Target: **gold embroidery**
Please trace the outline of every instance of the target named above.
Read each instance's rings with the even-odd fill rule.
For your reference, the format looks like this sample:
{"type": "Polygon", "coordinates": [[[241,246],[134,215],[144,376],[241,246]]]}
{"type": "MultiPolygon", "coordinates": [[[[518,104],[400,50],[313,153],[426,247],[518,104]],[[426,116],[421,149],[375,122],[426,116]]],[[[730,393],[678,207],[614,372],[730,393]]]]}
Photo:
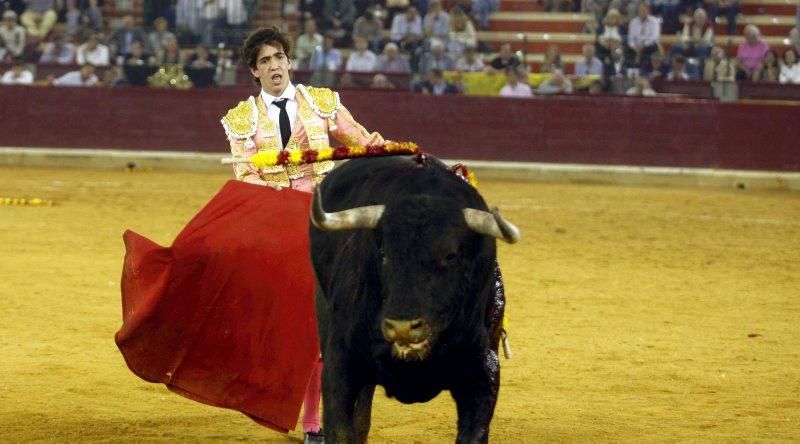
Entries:
{"type": "Polygon", "coordinates": [[[297,89],[303,96],[316,114],[323,118],[333,119],[340,106],[339,97],[337,93],[327,88],[307,87],[303,85],[298,85],[297,89]]]}
{"type": "Polygon", "coordinates": [[[255,105],[255,99],[251,96],[246,101],[242,101],[234,108],[230,109],[226,115],[222,118],[221,122],[229,138],[238,139],[243,139],[251,137],[256,133],[256,126],[258,119],[258,110],[255,105]]]}
{"type": "MultiPolygon", "coordinates": [[[[258,126],[264,131],[265,136],[258,144],[257,148],[258,152],[269,151],[281,151],[281,144],[278,131],[274,122],[268,118],[267,112],[263,100],[259,97],[257,104],[257,108],[259,112],[258,126]]],[[[271,167],[263,168],[261,172],[271,174],[285,174],[286,170],[283,166],[278,165],[271,167]]]]}
{"type": "Polygon", "coordinates": [[[334,168],[335,164],[333,161],[328,160],[328,161],[317,162],[312,164],[315,177],[316,176],[323,177],[325,173],[329,172],[334,168]]]}
{"type": "Polygon", "coordinates": [[[285,172],[273,174],[271,173],[265,173],[261,174],[262,180],[266,181],[268,185],[274,186],[289,187],[290,183],[289,179],[285,172]]]}

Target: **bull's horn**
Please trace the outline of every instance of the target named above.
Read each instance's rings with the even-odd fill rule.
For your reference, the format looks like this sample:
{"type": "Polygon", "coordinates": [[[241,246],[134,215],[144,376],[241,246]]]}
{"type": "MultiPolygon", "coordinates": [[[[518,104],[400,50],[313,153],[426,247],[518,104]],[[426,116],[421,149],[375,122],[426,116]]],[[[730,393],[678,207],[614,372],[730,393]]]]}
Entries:
{"type": "Polygon", "coordinates": [[[518,242],[520,238],[520,232],[517,227],[504,219],[499,215],[499,211],[495,206],[491,213],[470,208],[463,209],[464,217],[469,228],[478,233],[491,236],[512,244],[518,242]]]}
{"type": "Polygon", "coordinates": [[[337,231],[362,228],[370,229],[374,229],[377,225],[386,206],[380,205],[364,206],[332,213],[326,213],[323,208],[321,194],[318,187],[314,193],[314,201],[312,205],[312,209],[311,220],[314,226],[323,231],[337,231]]]}

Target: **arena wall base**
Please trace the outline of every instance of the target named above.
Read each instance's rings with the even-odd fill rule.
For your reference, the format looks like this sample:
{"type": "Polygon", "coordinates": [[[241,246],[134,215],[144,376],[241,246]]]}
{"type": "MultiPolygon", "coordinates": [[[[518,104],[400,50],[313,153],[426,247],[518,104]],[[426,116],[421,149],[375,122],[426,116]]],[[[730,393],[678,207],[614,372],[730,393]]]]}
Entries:
{"type": "MultiPolygon", "coordinates": [[[[444,160],[447,164],[463,163],[475,172],[479,181],[487,179],[571,183],[610,184],[644,186],[673,186],[786,190],[800,190],[800,173],[717,169],[707,168],[642,167],[626,166],[521,162],[502,162],[467,160],[444,160]]],[[[32,148],[0,147],[0,166],[7,167],[107,169],[127,170],[182,170],[186,171],[230,173],[232,167],[219,163],[225,154],[183,152],[173,151],[136,151],[132,150],[32,148]]]]}

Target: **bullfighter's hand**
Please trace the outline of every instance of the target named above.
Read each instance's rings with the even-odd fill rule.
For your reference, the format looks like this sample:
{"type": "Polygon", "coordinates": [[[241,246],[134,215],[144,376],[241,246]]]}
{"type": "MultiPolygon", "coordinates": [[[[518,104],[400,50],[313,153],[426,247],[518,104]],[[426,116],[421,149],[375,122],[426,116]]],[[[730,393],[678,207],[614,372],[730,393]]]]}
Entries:
{"type": "Polygon", "coordinates": [[[365,146],[372,147],[385,145],[385,141],[381,135],[375,131],[368,140],[365,146]]]}

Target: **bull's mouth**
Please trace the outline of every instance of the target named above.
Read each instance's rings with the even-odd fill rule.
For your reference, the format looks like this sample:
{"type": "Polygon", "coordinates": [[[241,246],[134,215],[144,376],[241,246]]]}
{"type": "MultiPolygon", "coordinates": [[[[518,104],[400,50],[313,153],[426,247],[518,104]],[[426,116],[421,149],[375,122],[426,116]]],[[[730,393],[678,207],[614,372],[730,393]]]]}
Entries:
{"type": "Polygon", "coordinates": [[[431,338],[429,337],[416,342],[404,342],[396,341],[391,343],[392,345],[391,351],[393,357],[404,361],[421,361],[428,357],[431,351],[431,338]]]}

